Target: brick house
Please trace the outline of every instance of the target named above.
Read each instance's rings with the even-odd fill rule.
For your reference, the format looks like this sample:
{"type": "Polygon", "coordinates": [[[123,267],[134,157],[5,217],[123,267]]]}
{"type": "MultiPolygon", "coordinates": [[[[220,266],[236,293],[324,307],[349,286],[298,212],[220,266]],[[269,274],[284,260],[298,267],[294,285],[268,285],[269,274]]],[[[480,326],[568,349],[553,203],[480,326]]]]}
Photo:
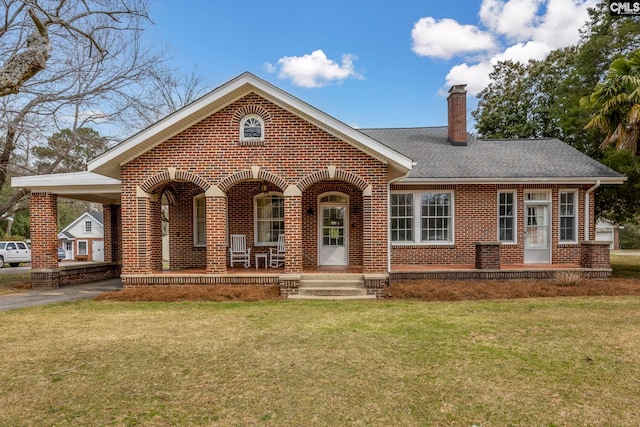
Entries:
{"type": "Polygon", "coordinates": [[[448,97],[449,125],[444,127],[395,129],[355,129],[247,72],[128,139],[91,161],[87,172],[14,178],[11,185],[31,190],[31,224],[33,247],[33,284],[57,287],[61,276],[55,257],[55,234],[50,230],[56,219],[56,197],[63,196],[103,203],[106,261],[127,286],[163,284],[278,283],[284,295],[297,294],[305,279],[317,271],[356,274],[369,295],[381,296],[391,277],[538,277],[555,268],[581,269],[598,278],[609,275],[608,246],[594,240],[594,191],[602,184],[620,184],[626,178],[558,140],[475,140],[466,133],[466,92],[463,85],[452,88],[448,97]],[[243,234],[252,248],[250,269],[229,267],[228,241],[231,234],[243,234]],[[256,269],[254,255],[269,252],[282,232],[286,239],[285,267],[278,269],[256,269]],[[162,265],[162,211],[168,212],[169,266],[162,265]]]}

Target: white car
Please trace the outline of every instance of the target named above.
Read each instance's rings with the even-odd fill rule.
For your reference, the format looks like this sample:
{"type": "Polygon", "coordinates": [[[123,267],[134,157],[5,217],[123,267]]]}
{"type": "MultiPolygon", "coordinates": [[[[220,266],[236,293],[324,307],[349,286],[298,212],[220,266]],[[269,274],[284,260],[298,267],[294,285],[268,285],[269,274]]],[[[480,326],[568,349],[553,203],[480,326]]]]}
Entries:
{"type": "Polygon", "coordinates": [[[0,244],[0,268],[4,267],[5,264],[9,264],[12,267],[17,267],[20,263],[31,262],[31,251],[29,247],[25,242],[17,241],[2,241],[0,244]]]}

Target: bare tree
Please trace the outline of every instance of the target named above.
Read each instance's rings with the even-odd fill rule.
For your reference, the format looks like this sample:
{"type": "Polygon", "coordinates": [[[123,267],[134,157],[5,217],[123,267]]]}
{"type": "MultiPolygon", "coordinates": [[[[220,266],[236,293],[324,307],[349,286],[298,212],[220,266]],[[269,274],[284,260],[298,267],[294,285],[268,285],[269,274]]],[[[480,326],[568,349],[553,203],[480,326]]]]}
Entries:
{"type": "MultiPolygon", "coordinates": [[[[143,40],[144,29],[150,24],[145,0],[0,0],[0,58],[7,58],[0,66],[0,192],[0,216],[25,196],[23,191],[14,191],[7,186],[7,176],[54,172],[39,164],[38,171],[34,169],[30,153],[35,146],[44,145],[52,135],[64,129],[74,130],[85,127],[101,127],[101,133],[114,139],[157,120],[160,114],[181,105],[169,105],[170,100],[184,101],[176,93],[186,94],[189,101],[198,90],[201,81],[194,75],[195,83],[192,95],[186,87],[188,79],[182,86],[166,67],[167,51],[143,40]],[[177,91],[164,100],[163,108],[158,107],[158,88],[162,79],[173,82],[175,88],[184,87],[184,92],[177,91]]],[[[61,164],[52,160],[51,165],[61,164]]]]}

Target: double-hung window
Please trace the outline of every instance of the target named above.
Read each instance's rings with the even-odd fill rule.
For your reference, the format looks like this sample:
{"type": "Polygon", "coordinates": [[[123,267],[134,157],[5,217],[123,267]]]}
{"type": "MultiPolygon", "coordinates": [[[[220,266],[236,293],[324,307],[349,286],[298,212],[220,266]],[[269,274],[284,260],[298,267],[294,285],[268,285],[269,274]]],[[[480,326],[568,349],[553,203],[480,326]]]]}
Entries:
{"type": "Polygon", "coordinates": [[[516,192],[498,192],[498,240],[504,243],[516,243],[516,192]]]}
{"type": "Polygon", "coordinates": [[[273,194],[269,193],[256,196],[254,200],[255,228],[255,246],[277,245],[278,240],[278,236],[284,233],[284,197],[280,194],[273,194]]]}
{"type": "Polygon", "coordinates": [[[565,243],[577,243],[577,192],[573,191],[559,191],[559,241],[565,243]]]}
{"type": "Polygon", "coordinates": [[[391,210],[391,239],[393,243],[436,244],[453,242],[453,192],[411,192],[409,193],[395,193],[391,194],[390,206],[391,210]]]}
{"type": "Polygon", "coordinates": [[[413,193],[402,194],[391,194],[391,240],[395,242],[414,242],[414,237],[413,228],[414,220],[413,193]]]}

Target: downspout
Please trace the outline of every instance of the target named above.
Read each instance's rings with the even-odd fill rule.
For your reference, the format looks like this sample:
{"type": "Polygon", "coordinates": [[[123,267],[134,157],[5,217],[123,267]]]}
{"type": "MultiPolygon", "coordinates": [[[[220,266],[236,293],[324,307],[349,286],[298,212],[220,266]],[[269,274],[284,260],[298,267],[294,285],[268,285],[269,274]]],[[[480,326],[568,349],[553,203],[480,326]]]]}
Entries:
{"type": "Polygon", "coordinates": [[[584,226],[584,240],[589,242],[589,238],[590,210],[590,194],[594,192],[601,185],[601,181],[597,180],[595,184],[585,192],[585,203],[584,226]]]}

